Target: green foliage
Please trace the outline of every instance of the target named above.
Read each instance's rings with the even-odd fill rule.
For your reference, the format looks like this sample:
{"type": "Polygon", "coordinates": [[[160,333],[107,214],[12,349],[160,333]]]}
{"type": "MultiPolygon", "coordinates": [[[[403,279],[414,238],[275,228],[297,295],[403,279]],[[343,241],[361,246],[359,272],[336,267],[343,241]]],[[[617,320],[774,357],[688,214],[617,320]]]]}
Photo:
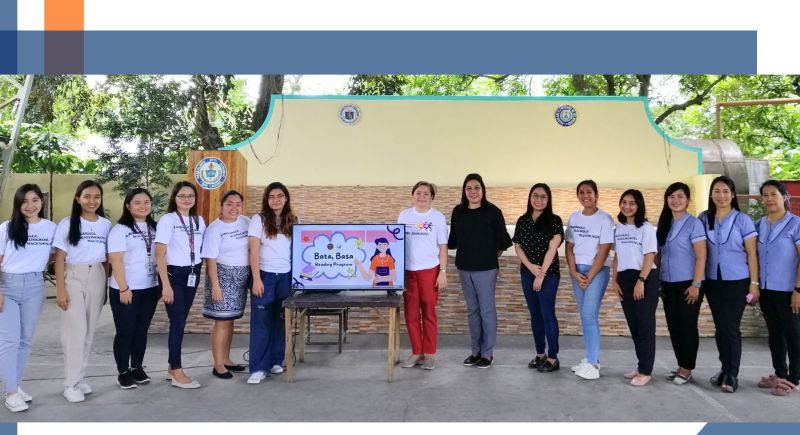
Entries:
{"type": "Polygon", "coordinates": [[[355,75],[350,82],[349,95],[435,95],[439,96],[456,95],[527,95],[527,87],[522,76],[508,75],[355,75]]]}

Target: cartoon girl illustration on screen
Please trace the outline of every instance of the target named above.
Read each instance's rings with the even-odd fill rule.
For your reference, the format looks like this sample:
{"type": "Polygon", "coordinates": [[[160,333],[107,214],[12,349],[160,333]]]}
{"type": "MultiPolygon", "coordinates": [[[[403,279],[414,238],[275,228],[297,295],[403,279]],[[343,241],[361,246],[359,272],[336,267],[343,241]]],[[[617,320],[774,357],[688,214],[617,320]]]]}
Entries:
{"type": "Polygon", "coordinates": [[[364,280],[372,280],[372,285],[376,287],[385,286],[392,286],[393,282],[396,278],[395,261],[392,256],[389,243],[386,238],[381,237],[375,240],[376,248],[375,252],[371,258],[369,270],[365,269],[361,261],[357,260],[354,261],[364,280]]]}

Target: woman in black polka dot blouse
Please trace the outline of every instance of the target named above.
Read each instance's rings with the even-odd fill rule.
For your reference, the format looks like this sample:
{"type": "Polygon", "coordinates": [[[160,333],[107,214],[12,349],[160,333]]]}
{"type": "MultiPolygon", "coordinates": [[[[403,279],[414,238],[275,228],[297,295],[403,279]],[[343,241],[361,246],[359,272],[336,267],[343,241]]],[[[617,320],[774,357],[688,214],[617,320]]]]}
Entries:
{"type": "Polygon", "coordinates": [[[555,305],[560,276],[557,250],[563,240],[563,223],[561,218],[553,213],[551,200],[552,196],[550,188],[545,183],[537,183],[530,189],[526,212],[517,221],[513,240],[517,255],[521,262],[520,270],[522,287],[531,318],[531,325],[537,354],[528,366],[541,372],[550,372],[560,369],[560,364],[557,357],[559,329],[555,311],[555,305]]]}

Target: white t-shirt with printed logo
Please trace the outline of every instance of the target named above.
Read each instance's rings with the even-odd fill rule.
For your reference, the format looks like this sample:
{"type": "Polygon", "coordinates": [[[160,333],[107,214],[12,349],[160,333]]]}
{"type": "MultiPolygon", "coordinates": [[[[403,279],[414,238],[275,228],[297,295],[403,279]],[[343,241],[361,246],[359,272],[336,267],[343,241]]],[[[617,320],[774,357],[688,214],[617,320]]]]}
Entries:
{"type": "MultiPolygon", "coordinates": [[[[128,287],[132,290],[142,290],[158,286],[157,274],[155,264],[155,249],[154,242],[156,231],[145,223],[135,223],[139,231],[134,231],[126,225],[118,224],[111,229],[108,238],[108,253],[122,252],[125,277],[128,287]],[[149,237],[151,250],[149,256],[145,237],[149,237]],[[151,266],[147,268],[150,261],[151,266]]],[[[119,284],[112,273],[109,279],[109,286],[120,290],[119,284]]]]}
{"type": "Polygon", "coordinates": [[[41,218],[37,223],[28,225],[28,240],[24,247],[19,248],[15,246],[14,240],[8,237],[8,228],[10,220],[0,224],[0,254],[3,258],[0,268],[4,273],[15,273],[20,274],[24,273],[41,272],[45,270],[52,250],[52,243],[57,226],[54,222],[41,218]]]}
{"type": "Polygon", "coordinates": [[[448,234],[446,220],[443,214],[437,210],[431,209],[424,213],[417,212],[415,208],[411,207],[402,211],[398,218],[398,223],[405,224],[405,244],[406,250],[405,269],[411,271],[431,269],[439,264],[439,245],[446,245],[448,240],[448,234]]]}
{"type": "Polygon", "coordinates": [[[106,262],[106,247],[107,237],[113,224],[108,219],[98,216],[97,220],[92,222],[80,217],[80,229],[81,235],[78,244],[74,246],[69,243],[70,217],[66,217],[59,222],[53,243],[53,247],[66,252],[66,264],[93,264],[106,262]]]}
{"type": "MultiPolygon", "coordinates": [[[[599,244],[612,244],[614,241],[614,223],[612,217],[605,211],[598,209],[593,215],[589,216],[584,215],[581,210],[574,212],[569,218],[565,235],[565,240],[574,244],[573,249],[576,264],[592,265],[599,249],[599,244]]],[[[606,260],[605,265],[610,267],[611,261],[610,255],[606,260]]]]}
{"type": "Polygon", "coordinates": [[[248,247],[248,232],[250,224],[250,219],[244,216],[239,216],[235,222],[227,223],[219,219],[215,220],[207,227],[204,238],[202,252],[202,257],[213,259],[218,263],[228,266],[245,266],[249,265],[248,247]]]}
{"type": "Polygon", "coordinates": [[[283,234],[279,233],[273,238],[267,238],[263,227],[261,214],[252,216],[247,234],[251,237],[260,238],[259,268],[265,272],[280,273],[286,273],[291,271],[291,240],[283,234]]]}
{"type": "Polygon", "coordinates": [[[158,222],[156,233],[155,242],[167,245],[166,260],[168,265],[179,266],[192,266],[189,234],[190,228],[194,236],[194,254],[195,252],[194,264],[198,264],[202,262],[201,253],[203,238],[206,227],[203,217],[197,216],[197,221],[195,221],[195,217],[183,216],[183,224],[176,211],[164,215],[158,222]]]}
{"type": "MultiPolygon", "coordinates": [[[[638,228],[634,225],[626,224],[617,224],[615,231],[615,239],[614,248],[617,261],[617,271],[632,270],[641,270],[642,268],[645,254],[657,252],[657,244],[656,229],[648,222],[644,222],[642,226],[638,228]]],[[[655,264],[652,269],[656,269],[655,264]]]]}

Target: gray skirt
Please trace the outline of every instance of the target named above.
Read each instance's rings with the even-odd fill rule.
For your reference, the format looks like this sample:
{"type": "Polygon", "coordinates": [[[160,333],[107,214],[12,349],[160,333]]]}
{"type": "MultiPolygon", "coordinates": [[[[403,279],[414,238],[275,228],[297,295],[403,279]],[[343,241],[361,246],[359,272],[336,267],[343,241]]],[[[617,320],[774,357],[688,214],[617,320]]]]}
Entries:
{"type": "Polygon", "coordinates": [[[211,280],[206,278],[204,305],[202,313],[204,317],[216,320],[233,320],[241,318],[244,313],[250,279],[250,266],[226,266],[217,262],[217,274],[223,298],[221,303],[215,304],[212,299],[211,284],[211,280]]]}

